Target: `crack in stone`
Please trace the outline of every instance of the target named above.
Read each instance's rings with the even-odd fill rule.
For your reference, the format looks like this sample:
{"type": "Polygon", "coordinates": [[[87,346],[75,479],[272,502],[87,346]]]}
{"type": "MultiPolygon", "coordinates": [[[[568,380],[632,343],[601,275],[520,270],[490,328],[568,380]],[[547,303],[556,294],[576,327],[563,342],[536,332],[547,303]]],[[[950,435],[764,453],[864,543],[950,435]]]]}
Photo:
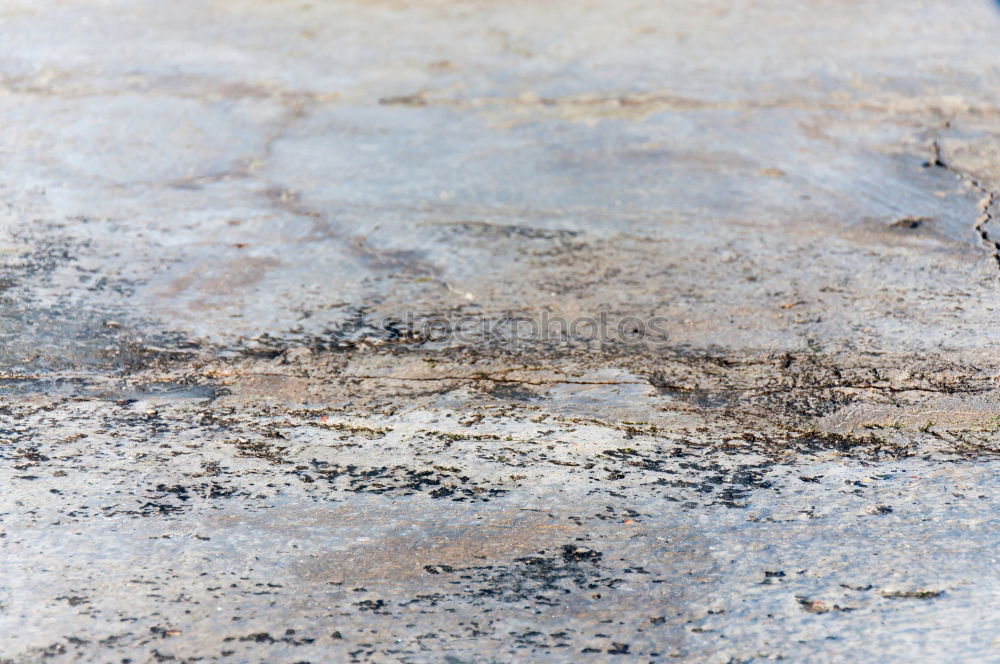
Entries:
{"type": "MultiPolygon", "coordinates": [[[[763,388],[729,386],[718,388],[702,388],[697,386],[673,384],[662,384],[655,381],[588,381],[564,379],[546,380],[532,380],[484,375],[417,377],[386,376],[359,374],[343,375],[343,379],[388,380],[411,382],[434,382],[483,381],[524,385],[547,386],[571,384],[578,385],[648,385],[665,390],[692,392],[721,393],[741,392],[753,396],[766,396],[801,391],[820,391],[838,389],[874,390],[893,393],[920,392],[935,394],[980,394],[996,391],[993,387],[943,388],[911,387],[907,386],[899,387],[869,383],[831,383],[763,388]]],[[[262,372],[234,374],[238,376],[293,377],[302,377],[293,374],[262,372]]]]}
{"type": "MultiPolygon", "coordinates": [[[[866,384],[822,384],[816,385],[798,386],[765,390],[754,390],[748,387],[745,391],[753,392],[755,396],[765,396],[796,391],[819,391],[837,389],[854,389],[883,391],[892,393],[921,392],[936,394],[980,394],[994,391],[994,388],[954,388],[938,389],[914,387],[895,387],[886,385],[866,384]]],[[[740,391],[739,387],[734,391],[740,391]]]]}
{"type": "Polygon", "coordinates": [[[976,178],[950,165],[942,159],[941,147],[935,139],[931,144],[931,158],[922,164],[924,168],[942,168],[952,173],[967,183],[982,196],[978,203],[979,214],[974,224],[974,229],[982,242],[989,248],[992,257],[999,271],[1000,269],[1000,242],[991,236],[988,226],[994,219],[992,208],[997,199],[996,193],[987,188],[976,178]]]}
{"type": "Polygon", "coordinates": [[[434,382],[435,381],[486,381],[498,383],[507,383],[538,386],[572,384],[585,385],[649,385],[647,381],[604,381],[556,380],[540,380],[536,381],[512,378],[503,378],[495,376],[485,375],[456,376],[422,377],[403,377],[368,375],[345,375],[344,378],[367,379],[434,382]]]}
{"type": "Polygon", "coordinates": [[[882,391],[892,393],[921,392],[933,394],[979,394],[996,391],[992,387],[974,388],[948,388],[896,387],[871,383],[827,383],[806,385],[784,386],[772,388],[762,388],[731,386],[716,388],[706,388],[651,382],[651,384],[661,390],[721,394],[737,392],[746,393],[750,396],[767,396],[797,392],[814,392],[837,389],[852,390],[867,390],[882,391]]]}
{"type": "MultiPolygon", "coordinates": [[[[1000,243],[991,237],[987,226],[993,219],[993,215],[991,209],[996,199],[994,192],[983,190],[985,194],[979,203],[981,213],[976,222],[975,227],[981,238],[987,245],[991,247],[992,255],[1000,270],[1000,243]]],[[[978,186],[977,182],[973,180],[972,184],[982,190],[983,188],[978,186]]]]}

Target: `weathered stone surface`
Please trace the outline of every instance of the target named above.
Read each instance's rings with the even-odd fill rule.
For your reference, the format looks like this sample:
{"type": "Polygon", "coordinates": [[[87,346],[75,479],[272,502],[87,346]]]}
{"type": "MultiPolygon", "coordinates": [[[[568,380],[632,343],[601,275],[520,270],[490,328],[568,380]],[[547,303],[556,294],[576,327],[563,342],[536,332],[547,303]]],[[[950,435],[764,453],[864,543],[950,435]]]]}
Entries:
{"type": "Polygon", "coordinates": [[[1000,11],[990,2],[907,3],[647,2],[53,2],[33,0],[0,6],[0,261],[0,661],[547,661],[723,661],[996,660],[1000,402],[997,317],[1000,166],[1000,11]],[[492,334],[437,340],[382,327],[384,316],[485,319],[663,316],[670,340],[583,342],[492,334]]]}

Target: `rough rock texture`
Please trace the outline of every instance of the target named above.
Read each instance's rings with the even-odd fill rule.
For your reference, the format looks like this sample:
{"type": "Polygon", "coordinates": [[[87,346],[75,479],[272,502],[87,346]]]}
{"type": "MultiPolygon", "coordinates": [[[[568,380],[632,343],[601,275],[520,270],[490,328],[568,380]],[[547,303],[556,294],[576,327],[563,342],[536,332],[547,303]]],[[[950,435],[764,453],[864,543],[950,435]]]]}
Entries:
{"type": "Polygon", "coordinates": [[[0,662],[609,661],[987,661],[999,659],[1000,405],[997,313],[1000,270],[1000,8],[985,1],[915,2],[483,2],[11,1],[0,12],[0,483],[0,662]],[[495,321],[603,315],[609,318],[664,316],[667,335],[637,343],[488,333],[442,340],[419,332],[429,316],[495,321]],[[382,326],[383,317],[410,315],[414,326],[382,326]]]}

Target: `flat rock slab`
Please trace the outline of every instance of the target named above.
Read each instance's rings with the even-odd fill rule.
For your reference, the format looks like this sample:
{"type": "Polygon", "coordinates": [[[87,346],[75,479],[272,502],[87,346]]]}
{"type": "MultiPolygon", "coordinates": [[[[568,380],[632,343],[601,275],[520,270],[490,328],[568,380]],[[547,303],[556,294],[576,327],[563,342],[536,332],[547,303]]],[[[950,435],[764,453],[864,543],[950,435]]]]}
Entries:
{"type": "Polygon", "coordinates": [[[986,1],[834,3],[610,2],[53,2],[34,0],[0,7],[0,264],[0,625],[0,663],[26,662],[633,661],[989,661],[999,658],[1000,408],[997,309],[1000,286],[1000,7],[986,1]]]}

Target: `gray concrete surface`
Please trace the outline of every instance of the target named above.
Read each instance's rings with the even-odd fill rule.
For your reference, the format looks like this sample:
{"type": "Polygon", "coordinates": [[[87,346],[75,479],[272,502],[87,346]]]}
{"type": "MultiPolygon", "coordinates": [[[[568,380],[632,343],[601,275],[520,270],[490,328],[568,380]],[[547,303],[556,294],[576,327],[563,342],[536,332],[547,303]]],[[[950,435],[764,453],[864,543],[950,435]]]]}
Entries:
{"type": "Polygon", "coordinates": [[[1000,145],[1000,9],[990,2],[552,2],[8,1],[0,4],[0,581],[0,662],[59,662],[1000,661],[998,328],[1000,145]],[[383,329],[384,316],[484,319],[664,316],[670,340],[588,342],[490,335],[441,339],[383,329]]]}

